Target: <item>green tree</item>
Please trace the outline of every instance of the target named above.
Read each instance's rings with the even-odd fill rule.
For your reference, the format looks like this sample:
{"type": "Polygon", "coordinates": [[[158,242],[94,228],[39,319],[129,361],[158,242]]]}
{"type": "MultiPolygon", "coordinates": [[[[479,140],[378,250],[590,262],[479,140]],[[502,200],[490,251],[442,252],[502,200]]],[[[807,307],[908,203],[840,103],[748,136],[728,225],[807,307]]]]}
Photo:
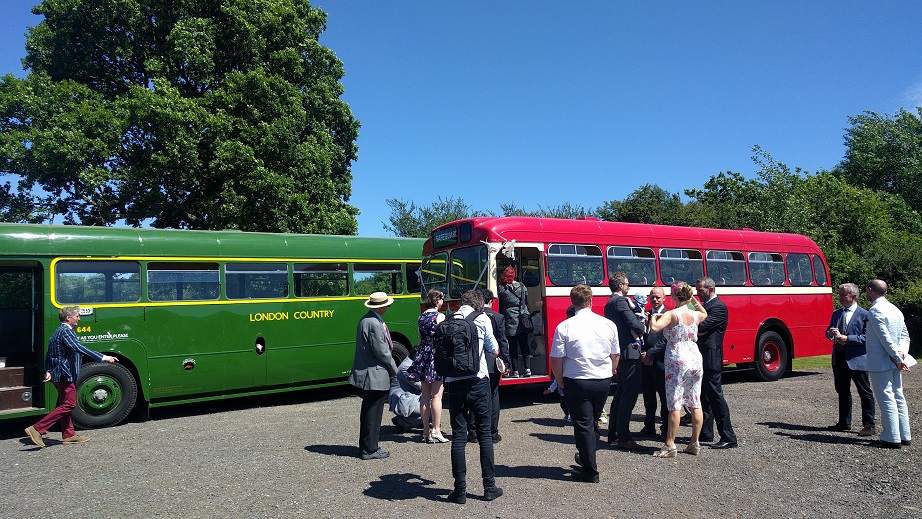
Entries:
{"type": "Polygon", "coordinates": [[[684,206],[678,193],[670,193],[655,184],[646,184],[641,186],[628,195],[623,201],[614,201],[606,202],[595,211],[603,220],[668,225],[690,225],[686,220],[684,214],[684,206]]]}
{"type": "Polygon", "coordinates": [[[893,118],[870,112],[848,118],[852,126],[846,130],[845,143],[847,148],[844,159],[836,169],[847,181],[853,184],[891,193],[901,196],[913,210],[922,211],[922,107],[916,107],[916,114],[902,109],[893,118]]]}
{"type": "MultiPolygon", "coordinates": [[[[45,17],[27,36],[26,79],[5,76],[0,81],[0,170],[17,182],[16,194],[28,201],[33,219],[62,216],[65,222],[102,225],[123,221],[131,225],[204,229],[228,229],[355,234],[357,209],[348,204],[359,124],[341,98],[343,65],[331,50],[318,43],[327,15],[304,0],[228,0],[220,2],[145,0],[45,0],[32,11],[45,17]]],[[[20,209],[0,213],[1,217],[22,218],[20,209]]]]}
{"type": "Polygon", "coordinates": [[[428,237],[431,230],[441,225],[452,221],[472,217],[474,213],[470,206],[459,197],[450,197],[446,200],[439,197],[437,201],[425,207],[418,206],[413,202],[400,199],[387,199],[386,202],[391,209],[389,223],[383,223],[384,230],[400,237],[417,237],[424,238],[428,237]]]}
{"type": "Polygon", "coordinates": [[[583,206],[577,205],[567,202],[554,206],[545,207],[539,205],[538,209],[534,211],[529,211],[519,207],[515,202],[510,203],[501,203],[500,206],[503,216],[527,216],[547,218],[575,219],[577,218],[596,215],[594,211],[583,206]]]}

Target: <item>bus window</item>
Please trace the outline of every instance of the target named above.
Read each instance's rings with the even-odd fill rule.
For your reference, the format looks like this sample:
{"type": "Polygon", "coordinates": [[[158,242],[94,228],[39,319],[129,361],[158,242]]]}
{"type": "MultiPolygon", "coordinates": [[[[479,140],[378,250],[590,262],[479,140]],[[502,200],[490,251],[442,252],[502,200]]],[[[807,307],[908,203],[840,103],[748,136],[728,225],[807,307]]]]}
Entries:
{"type": "Polygon", "coordinates": [[[749,263],[750,279],[753,285],[768,286],[780,286],[784,284],[785,278],[782,256],[776,253],[753,252],[749,254],[749,263]]]}
{"type": "Polygon", "coordinates": [[[407,288],[407,293],[412,294],[422,294],[422,288],[420,280],[421,271],[420,270],[421,266],[420,263],[408,263],[405,265],[405,269],[407,288]]]}
{"type": "Polygon", "coordinates": [[[821,257],[818,255],[813,255],[812,259],[815,281],[818,286],[825,286],[827,283],[827,278],[825,269],[821,257]]]}
{"type": "Polygon", "coordinates": [[[255,299],[284,298],[288,296],[288,269],[286,263],[263,263],[226,263],[225,268],[226,294],[229,299],[255,299]]]}
{"type": "Polygon", "coordinates": [[[810,260],[808,254],[788,254],[786,258],[786,264],[788,275],[791,285],[796,286],[807,286],[811,285],[813,278],[812,270],[810,260]]]}
{"type": "Polygon", "coordinates": [[[581,283],[592,285],[599,285],[603,283],[604,274],[601,249],[597,246],[591,245],[561,244],[549,245],[547,254],[548,262],[548,275],[550,280],[554,285],[563,286],[574,286],[581,283]]]}
{"type": "Polygon", "coordinates": [[[712,278],[717,286],[726,285],[745,285],[746,279],[745,261],[744,256],[741,252],[733,251],[708,251],[706,257],[706,264],[708,276],[712,278]]]}
{"type": "Polygon", "coordinates": [[[96,303],[120,303],[140,301],[141,288],[140,277],[140,263],[132,261],[80,261],[64,260],[55,264],[55,299],[58,304],[65,305],[96,303]]]}
{"type": "Polygon", "coordinates": [[[215,300],[219,298],[219,267],[217,263],[147,263],[147,285],[148,299],[155,302],[178,301],[207,300],[215,300]]]}
{"type": "Polygon", "coordinates": [[[342,296],[348,295],[348,281],[349,277],[347,264],[339,263],[296,263],[293,268],[295,297],[319,297],[342,296]]]}
{"type": "Polygon", "coordinates": [[[431,289],[436,289],[446,294],[448,293],[447,272],[447,253],[442,252],[424,258],[420,270],[421,284],[422,282],[421,292],[426,292],[431,289]]]}
{"type": "Polygon", "coordinates": [[[607,248],[608,272],[609,277],[616,272],[623,272],[627,274],[631,285],[644,285],[649,286],[654,284],[656,280],[656,268],[654,250],[647,248],[612,246],[607,248]]]}
{"type": "Polygon", "coordinates": [[[353,268],[353,289],[355,295],[369,295],[374,292],[382,291],[388,294],[403,294],[402,266],[398,263],[391,264],[367,263],[354,263],[353,268]]]}
{"type": "Polygon", "coordinates": [[[703,263],[701,251],[694,249],[660,249],[660,265],[661,279],[665,284],[670,285],[682,281],[690,285],[694,285],[697,280],[703,276],[703,263]]]}
{"type": "Polygon", "coordinates": [[[486,280],[487,248],[482,245],[452,250],[451,263],[451,273],[449,289],[449,296],[453,298],[460,297],[465,291],[477,288],[481,289],[486,288],[486,280]]]}

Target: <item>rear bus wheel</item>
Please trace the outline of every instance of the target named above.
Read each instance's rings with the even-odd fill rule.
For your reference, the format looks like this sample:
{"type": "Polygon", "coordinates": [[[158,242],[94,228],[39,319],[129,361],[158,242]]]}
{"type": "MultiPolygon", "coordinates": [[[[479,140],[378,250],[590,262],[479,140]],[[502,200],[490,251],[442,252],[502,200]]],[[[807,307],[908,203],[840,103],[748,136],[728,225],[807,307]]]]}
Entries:
{"type": "Polygon", "coordinates": [[[134,407],[137,397],[137,383],[131,371],[119,363],[94,363],[84,364],[76,385],[77,406],[72,413],[73,423],[82,428],[98,428],[116,425],[125,419],[134,407]]]}
{"type": "Polygon", "coordinates": [[[395,341],[393,344],[392,356],[395,364],[399,366],[409,355],[410,350],[408,346],[400,342],[395,341]]]}
{"type": "Polygon", "coordinates": [[[777,333],[773,331],[767,331],[760,335],[758,341],[753,364],[755,374],[758,379],[764,381],[775,381],[782,377],[787,368],[788,362],[788,348],[783,338],[777,333]]]}

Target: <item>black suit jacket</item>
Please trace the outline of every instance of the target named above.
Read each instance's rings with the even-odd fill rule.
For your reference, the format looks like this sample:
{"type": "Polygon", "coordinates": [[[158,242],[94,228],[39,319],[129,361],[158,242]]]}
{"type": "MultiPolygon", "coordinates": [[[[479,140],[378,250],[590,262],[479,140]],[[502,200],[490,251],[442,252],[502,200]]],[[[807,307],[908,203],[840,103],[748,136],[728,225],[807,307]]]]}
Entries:
{"type": "MultiPolygon", "coordinates": [[[[664,360],[665,350],[668,342],[666,338],[663,330],[656,332],[648,332],[646,335],[644,348],[648,357],[656,364],[658,368],[662,369],[664,360]]],[[[661,307],[661,311],[651,313],[665,313],[668,311],[665,307],[661,307]]]]}
{"type": "Polygon", "coordinates": [[[698,324],[698,338],[697,343],[702,356],[704,370],[722,370],[723,362],[723,340],[728,322],[728,311],[726,305],[715,296],[703,304],[704,309],[708,313],[708,317],[702,322],[698,324]]]}
{"type": "Polygon", "coordinates": [[[631,311],[627,298],[615,292],[604,307],[604,316],[614,322],[618,331],[621,359],[632,360],[640,359],[641,350],[632,348],[631,345],[634,340],[632,330],[638,334],[643,334],[645,330],[644,321],[631,311]]]}
{"type": "MultiPolygon", "coordinates": [[[[491,307],[484,306],[483,313],[486,314],[491,321],[495,338],[496,338],[499,350],[499,357],[505,365],[511,369],[512,363],[509,354],[509,345],[505,330],[505,319],[503,315],[494,311],[491,307]]],[[[495,360],[488,358],[487,360],[490,373],[495,371],[495,360]]]]}

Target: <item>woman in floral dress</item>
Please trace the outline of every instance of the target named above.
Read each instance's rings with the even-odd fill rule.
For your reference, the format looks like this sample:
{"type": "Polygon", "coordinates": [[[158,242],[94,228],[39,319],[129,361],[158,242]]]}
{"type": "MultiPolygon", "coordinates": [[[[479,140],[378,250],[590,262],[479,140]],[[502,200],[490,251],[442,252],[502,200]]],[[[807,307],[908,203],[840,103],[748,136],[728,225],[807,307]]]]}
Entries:
{"type": "Polygon", "coordinates": [[[418,317],[418,326],[420,341],[412,364],[407,371],[409,379],[421,382],[420,409],[423,426],[423,434],[422,441],[428,443],[446,443],[450,441],[444,437],[440,429],[443,388],[442,378],[435,372],[435,356],[433,340],[437,326],[446,316],[439,311],[444,302],[444,294],[436,289],[432,289],[427,292],[426,301],[427,309],[418,317]]]}
{"type": "Polygon", "coordinates": [[[691,410],[692,428],[690,443],[683,451],[696,456],[700,453],[700,445],[698,441],[703,422],[700,398],[703,372],[702,357],[696,343],[697,335],[697,324],[707,318],[707,313],[699,301],[694,298],[692,287],[683,281],[672,286],[672,297],[676,308],[669,312],[652,315],[651,332],[663,331],[667,341],[667,347],[665,355],[666,397],[669,409],[668,424],[664,446],[653,456],[662,457],[675,457],[677,450],[675,443],[681,412],[683,405],[691,410]]]}

